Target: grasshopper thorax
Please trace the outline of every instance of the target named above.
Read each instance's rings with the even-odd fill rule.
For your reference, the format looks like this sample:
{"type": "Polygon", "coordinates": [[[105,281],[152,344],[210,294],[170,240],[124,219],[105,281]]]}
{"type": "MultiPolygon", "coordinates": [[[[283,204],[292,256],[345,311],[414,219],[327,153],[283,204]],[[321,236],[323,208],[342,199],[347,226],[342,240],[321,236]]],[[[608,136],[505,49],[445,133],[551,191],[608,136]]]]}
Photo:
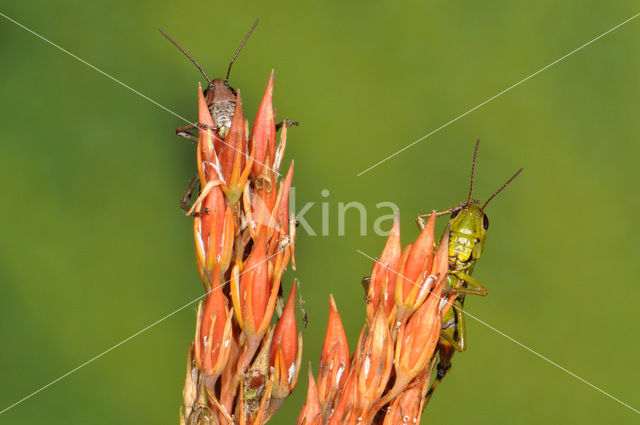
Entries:
{"type": "Polygon", "coordinates": [[[214,124],[221,138],[225,138],[231,125],[231,122],[235,111],[236,101],[236,92],[233,88],[229,86],[228,82],[220,78],[216,78],[211,83],[203,92],[204,96],[213,119],[214,124]]]}

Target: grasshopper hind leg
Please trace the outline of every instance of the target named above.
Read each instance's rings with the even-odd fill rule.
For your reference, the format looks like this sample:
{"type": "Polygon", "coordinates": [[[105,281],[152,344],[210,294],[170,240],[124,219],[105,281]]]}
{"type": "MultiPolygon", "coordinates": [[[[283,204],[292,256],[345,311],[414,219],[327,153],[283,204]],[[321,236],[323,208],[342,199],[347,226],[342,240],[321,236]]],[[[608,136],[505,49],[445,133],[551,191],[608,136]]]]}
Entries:
{"type": "Polygon", "coordinates": [[[438,350],[439,360],[436,375],[432,384],[425,397],[425,407],[428,402],[437,388],[440,384],[451,368],[451,360],[455,351],[464,352],[466,349],[466,333],[465,318],[462,309],[463,303],[460,298],[456,298],[453,303],[450,311],[445,316],[443,320],[449,325],[443,327],[438,344],[438,350]]]}
{"type": "Polygon", "coordinates": [[[457,297],[452,304],[451,309],[442,320],[449,325],[443,325],[443,328],[440,334],[439,346],[444,343],[452,347],[453,350],[460,352],[466,351],[466,330],[465,317],[462,309],[464,301],[457,297]]]}
{"type": "Polygon", "coordinates": [[[451,368],[451,359],[454,352],[453,347],[447,344],[440,344],[438,349],[439,355],[439,362],[438,362],[436,375],[433,382],[426,395],[424,405],[428,403],[434,392],[440,384],[451,368]]]}
{"type": "MultiPolygon", "coordinates": [[[[179,204],[181,209],[182,209],[187,213],[191,208],[190,202],[192,198],[192,195],[197,184],[199,184],[199,179],[196,175],[195,177],[191,179],[181,199],[179,204]]],[[[200,211],[190,214],[195,217],[202,215],[208,212],[208,208],[205,208],[200,211]]],[[[198,190],[196,193],[200,192],[198,190]]]]}

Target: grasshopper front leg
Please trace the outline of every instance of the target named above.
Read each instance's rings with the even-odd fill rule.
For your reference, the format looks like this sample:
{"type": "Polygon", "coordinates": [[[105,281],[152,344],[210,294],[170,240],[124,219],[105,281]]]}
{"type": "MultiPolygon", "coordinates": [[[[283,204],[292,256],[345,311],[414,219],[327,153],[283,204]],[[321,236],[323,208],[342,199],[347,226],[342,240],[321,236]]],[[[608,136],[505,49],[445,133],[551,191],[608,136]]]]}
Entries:
{"type": "MultiPolygon", "coordinates": [[[[427,214],[421,214],[416,217],[416,223],[420,230],[424,230],[424,226],[426,226],[426,220],[435,213],[431,212],[427,214]]],[[[460,209],[464,204],[461,204],[454,207],[448,208],[445,210],[435,211],[436,218],[445,215],[450,214],[455,211],[460,209]]]]}
{"type": "Polygon", "coordinates": [[[445,295],[456,294],[467,294],[484,296],[488,295],[488,290],[481,283],[471,276],[461,271],[453,271],[449,273],[467,284],[472,287],[465,286],[453,287],[445,289],[445,295]]]}
{"type": "Polygon", "coordinates": [[[191,130],[198,129],[219,131],[221,129],[218,127],[213,127],[203,124],[190,124],[176,128],[176,135],[189,141],[196,144],[198,143],[198,136],[191,133],[191,130]]]}
{"type": "Polygon", "coordinates": [[[276,124],[276,131],[279,131],[285,124],[287,127],[298,126],[299,126],[299,122],[298,121],[284,120],[276,124]]]}
{"type": "MultiPolygon", "coordinates": [[[[464,208],[467,203],[463,202],[453,207],[447,209],[436,211],[435,212],[436,217],[451,214],[464,208]]],[[[434,213],[421,214],[416,218],[416,222],[420,230],[423,230],[426,224],[426,220],[434,213]]],[[[471,202],[478,202],[475,200],[471,200],[471,202]]]]}
{"type": "MultiPolygon", "coordinates": [[[[416,217],[416,222],[420,230],[423,230],[426,224],[426,220],[434,213],[429,213],[427,214],[421,214],[416,217]]],[[[454,207],[449,209],[438,211],[435,212],[437,218],[438,217],[444,215],[450,214],[456,207],[454,207]]]]}
{"type": "Polygon", "coordinates": [[[197,144],[198,142],[198,136],[194,135],[189,131],[197,128],[195,124],[190,124],[184,126],[178,127],[175,131],[178,136],[183,138],[193,143],[197,144]]]}

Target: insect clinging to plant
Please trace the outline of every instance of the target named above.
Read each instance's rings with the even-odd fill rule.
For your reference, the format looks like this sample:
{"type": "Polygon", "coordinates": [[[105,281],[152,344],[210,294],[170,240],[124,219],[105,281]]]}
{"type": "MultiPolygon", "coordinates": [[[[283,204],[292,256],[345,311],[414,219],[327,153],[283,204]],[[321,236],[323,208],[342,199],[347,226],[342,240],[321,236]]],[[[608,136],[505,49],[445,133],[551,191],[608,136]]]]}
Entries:
{"type": "MultiPolygon", "coordinates": [[[[203,130],[213,132],[213,137],[224,144],[227,134],[230,129],[236,106],[237,92],[228,82],[232,66],[260,20],[256,20],[246,35],[229,63],[226,74],[224,79],[218,78],[211,80],[197,61],[179,44],[160,28],[160,32],[186,56],[197,68],[208,82],[208,86],[202,92],[213,120],[214,126],[208,126],[202,123],[190,124],[176,128],[175,132],[179,136],[194,143],[198,143],[198,135],[193,133],[194,130],[203,130]]],[[[190,202],[194,191],[199,182],[196,176],[190,182],[180,202],[180,207],[187,212],[191,210],[190,202]]],[[[285,126],[298,126],[298,122],[284,120],[276,125],[276,131],[285,126]]],[[[207,208],[199,212],[194,212],[190,215],[199,215],[207,213],[207,208]]]]}
{"type": "MultiPolygon", "coordinates": [[[[214,137],[223,142],[229,130],[235,110],[237,91],[228,84],[228,81],[232,66],[250,36],[259,22],[257,19],[248,32],[229,63],[225,79],[217,78],[211,80],[200,65],[184,48],[161,29],[158,30],[187,57],[197,68],[208,82],[208,86],[202,91],[215,125],[211,129],[200,123],[190,124],[176,128],[175,132],[179,136],[194,143],[198,143],[198,135],[192,133],[193,130],[202,129],[215,132],[214,137]]],[[[199,182],[197,175],[189,183],[180,201],[180,208],[188,212],[191,208],[190,202],[194,191],[199,182]]],[[[209,212],[205,208],[203,211],[191,214],[198,215],[209,212]]]]}
{"type": "MultiPolygon", "coordinates": [[[[462,352],[466,350],[466,335],[465,318],[463,308],[466,294],[486,296],[488,292],[486,288],[472,276],[473,270],[484,249],[489,222],[488,218],[484,211],[489,202],[520,174],[522,167],[512,176],[481,205],[479,200],[472,199],[474,184],[474,176],[479,143],[479,139],[476,143],[472,164],[470,190],[467,199],[455,207],[435,212],[436,216],[450,214],[449,225],[450,231],[448,251],[449,261],[448,281],[445,296],[455,295],[452,305],[443,318],[442,327],[438,343],[439,362],[437,366],[437,375],[426,396],[427,402],[451,367],[451,359],[455,351],[462,352]]],[[[419,215],[416,220],[420,229],[424,228],[426,219],[433,213],[419,215]]]]}
{"type": "MultiPolygon", "coordinates": [[[[199,64],[186,50],[161,29],[160,32],[184,54],[197,68],[202,74],[208,82],[208,86],[203,90],[203,94],[214,122],[215,126],[211,129],[217,132],[219,137],[224,140],[231,125],[231,121],[234,113],[237,93],[235,89],[230,86],[228,82],[232,66],[243,48],[248,39],[256,27],[259,21],[257,19],[248,32],[232,58],[228,66],[226,75],[224,79],[218,78],[211,80],[203,69],[199,64]]],[[[198,137],[190,131],[195,129],[200,128],[201,124],[190,124],[188,125],[179,127],[175,130],[177,135],[190,141],[197,143],[198,137]]]]}

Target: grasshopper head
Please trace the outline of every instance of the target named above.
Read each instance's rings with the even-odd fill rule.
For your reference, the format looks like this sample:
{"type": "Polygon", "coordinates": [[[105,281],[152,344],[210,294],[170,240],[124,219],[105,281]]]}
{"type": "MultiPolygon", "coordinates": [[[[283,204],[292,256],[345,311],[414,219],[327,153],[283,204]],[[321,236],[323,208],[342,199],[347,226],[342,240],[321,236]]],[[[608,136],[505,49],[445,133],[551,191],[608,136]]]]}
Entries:
{"type": "Polygon", "coordinates": [[[219,102],[227,100],[230,101],[235,101],[236,97],[236,90],[229,86],[228,81],[218,78],[217,78],[212,81],[204,92],[206,99],[208,94],[210,100],[219,102]]]}
{"type": "MultiPolygon", "coordinates": [[[[231,104],[235,105],[236,97],[237,95],[236,90],[229,86],[228,81],[216,77],[203,92],[206,101],[213,116],[215,122],[215,114],[217,110],[226,105],[231,104]]],[[[231,111],[231,115],[233,115],[233,109],[231,111]]]]}
{"type": "Polygon", "coordinates": [[[477,202],[470,202],[459,209],[452,212],[452,216],[450,222],[450,231],[449,254],[450,263],[458,268],[463,267],[481,257],[486,237],[486,233],[489,226],[489,222],[487,216],[477,202]]]}
{"type": "Polygon", "coordinates": [[[477,155],[479,144],[479,139],[476,143],[472,165],[470,190],[466,202],[452,209],[450,223],[449,256],[449,264],[456,269],[464,269],[472,267],[475,261],[481,256],[484,246],[489,223],[488,217],[484,212],[485,208],[492,199],[499,193],[522,171],[522,168],[511,177],[480,206],[478,201],[472,199],[474,184],[474,178],[477,155]]]}

